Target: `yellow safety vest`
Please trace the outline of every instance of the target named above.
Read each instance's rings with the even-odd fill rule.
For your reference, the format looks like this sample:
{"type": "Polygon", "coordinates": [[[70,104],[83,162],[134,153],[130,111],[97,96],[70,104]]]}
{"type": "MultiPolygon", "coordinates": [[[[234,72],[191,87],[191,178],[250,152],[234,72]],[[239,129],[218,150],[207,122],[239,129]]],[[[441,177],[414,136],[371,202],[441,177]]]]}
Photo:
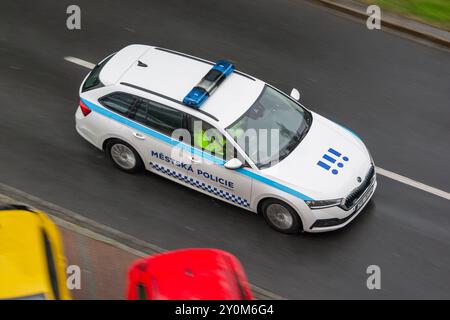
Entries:
{"type": "Polygon", "coordinates": [[[221,134],[220,137],[220,141],[218,141],[217,136],[214,136],[215,139],[210,139],[206,133],[206,132],[202,130],[203,131],[194,133],[194,141],[195,145],[203,149],[204,150],[223,156],[224,154],[225,139],[221,134]]]}

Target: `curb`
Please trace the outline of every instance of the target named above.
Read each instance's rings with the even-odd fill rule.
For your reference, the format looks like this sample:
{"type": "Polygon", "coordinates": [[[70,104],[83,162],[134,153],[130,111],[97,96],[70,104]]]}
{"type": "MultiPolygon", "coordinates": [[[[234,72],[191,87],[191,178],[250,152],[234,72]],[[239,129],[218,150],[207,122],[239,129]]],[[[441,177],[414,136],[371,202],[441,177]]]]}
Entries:
{"type": "MultiPolygon", "coordinates": [[[[120,231],[97,222],[72,211],[61,207],[52,203],[31,195],[2,183],[0,183],[0,202],[25,204],[37,208],[50,216],[57,225],[61,227],[98,241],[103,242],[130,253],[142,257],[148,255],[165,252],[166,250],[157,246],[136,238],[120,231]]],[[[286,300],[285,298],[250,283],[250,286],[257,300],[286,300]]]]}
{"type": "MultiPolygon", "coordinates": [[[[450,38],[445,38],[433,33],[424,31],[407,25],[401,24],[401,20],[396,21],[397,19],[383,17],[382,14],[382,25],[392,29],[406,33],[435,43],[450,49],[450,38]]],[[[341,3],[331,0],[313,0],[324,6],[349,14],[358,18],[362,18],[366,19],[368,16],[366,12],[359,9],[353,6],[341,3]]],[[[405,21],[409,21],[406,18],[405,21]]]]}

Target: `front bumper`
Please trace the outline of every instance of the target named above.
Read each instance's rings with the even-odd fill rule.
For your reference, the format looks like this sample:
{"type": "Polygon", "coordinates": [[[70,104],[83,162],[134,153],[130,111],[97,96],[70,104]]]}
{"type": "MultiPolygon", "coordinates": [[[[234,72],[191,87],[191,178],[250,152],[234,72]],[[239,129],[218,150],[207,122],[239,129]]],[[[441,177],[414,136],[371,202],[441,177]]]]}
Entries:
{"type": "Polygon", "coordinates": [[[314,210],[317,215],[323,217],[320,217],[305,231],[310,232],[324,232],[336,230],[342,228],[350,223],[354,219],[358,216],[358,215],[365,207],[372,197],[375,191],[377,186],[376,175],[374,174],[370,184],[366,189],[354,203],[353,207],[349,209],[345,210],[340,207],[335,207],[324,209],[318,210],[314,210]]]}

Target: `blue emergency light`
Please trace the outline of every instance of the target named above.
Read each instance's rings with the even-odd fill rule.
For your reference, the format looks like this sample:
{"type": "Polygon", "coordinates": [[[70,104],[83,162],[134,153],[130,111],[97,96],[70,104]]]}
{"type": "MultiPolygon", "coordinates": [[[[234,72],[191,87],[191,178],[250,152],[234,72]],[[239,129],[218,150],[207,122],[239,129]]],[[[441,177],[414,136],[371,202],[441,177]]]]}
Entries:
{"type": "Polygon", "coordinates": [[[187,94],[183,100],[184,104],[198,108],[204,103],[204,102],[212,93],[223,81],[229,75],[235,70],[234,66],[229,62],[225,60],[219,60],[211,69],[191,91],[187,94]]]}

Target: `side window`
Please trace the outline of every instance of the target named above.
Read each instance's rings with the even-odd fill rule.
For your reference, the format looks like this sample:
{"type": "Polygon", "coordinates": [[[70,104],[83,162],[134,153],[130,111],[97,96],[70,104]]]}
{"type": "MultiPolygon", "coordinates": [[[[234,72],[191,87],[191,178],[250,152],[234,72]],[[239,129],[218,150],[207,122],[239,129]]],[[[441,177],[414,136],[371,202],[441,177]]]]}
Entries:
{"type": "Polygon", "coordinates": [[[250,167],[243,156],[242,157],[231,142],[227,140],[225,136],[217,129],[207,122],[199,119],[193,116],[189,116],[188,121],[189,132],[191,135],[192,146],[202,150],[226,161],[236,157],[241,160],[245,167],[250,167]]]}
{"type": "Polygon", "coordinates": [[[158,103],[151,101],[143,100],[138,103],[134,117],[135,120],[166,135],[171,136],[174,130],[178,129],[183,128],[184,120],[184,113],[180,111],[170,108],[158,103]]]}
{"type": "Polygon", "coordinates": [[[132,116],[133,119],[138,122],[147,126],[149,126],[148,112],[147,103],[143,102],[144,101],[139,101],[136,106],[135,112],[132,116]]]}
{"type": "Polygon", "coordinates": [[[128,116],[132,108],[136,101],[136,98],[132,95],[121,92],[115,92],[99,99],[100,103],[107,108],[120,114],[128,116]]]}
{"type": "Polygon", "coordinates": [[[189,116],[189,126],[190,132],[192,145],[197,148],[212,154],[220,158],[226,159],[234,157],[236,151],[231,143],[227,143],[227,141],[220,131],[208,123],[195,117],[189,116]]]}

